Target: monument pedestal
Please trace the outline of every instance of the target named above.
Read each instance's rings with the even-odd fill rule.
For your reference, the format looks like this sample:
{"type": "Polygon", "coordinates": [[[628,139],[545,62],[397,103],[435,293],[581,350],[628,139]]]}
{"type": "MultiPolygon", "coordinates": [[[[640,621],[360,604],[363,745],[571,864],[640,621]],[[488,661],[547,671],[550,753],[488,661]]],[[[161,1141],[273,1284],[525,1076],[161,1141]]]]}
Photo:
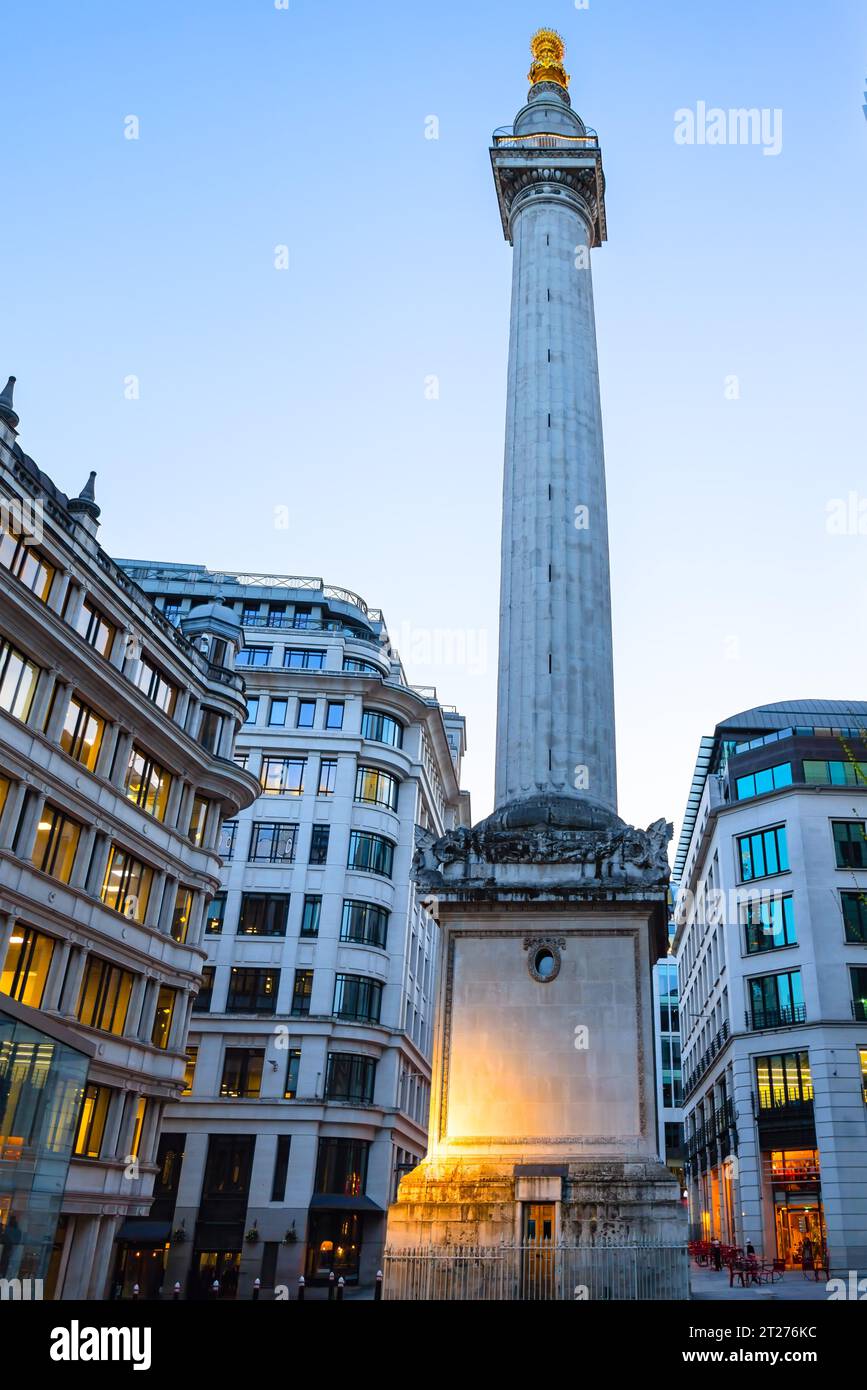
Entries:
{"type": "Polygon", "coordinates": [[[472,830],[457,830],[437,841],[421,836],[414,875],[440,918],[442,940],[428,1157],[401,1182],[388,1216],[386,1281],[408,1254],[416,1263],[460,1249],[572,1251],[579,1260],[593,1252],[631,1252],[653,1297],[686,1298],[686,1219],[677,1182],[659,1159],[652,1005],[652,966],[667,947],[667,826],[662,822],[642,833],[613,818],[580,829],[547,823],[517,827],[502,813],[472,830]]]}

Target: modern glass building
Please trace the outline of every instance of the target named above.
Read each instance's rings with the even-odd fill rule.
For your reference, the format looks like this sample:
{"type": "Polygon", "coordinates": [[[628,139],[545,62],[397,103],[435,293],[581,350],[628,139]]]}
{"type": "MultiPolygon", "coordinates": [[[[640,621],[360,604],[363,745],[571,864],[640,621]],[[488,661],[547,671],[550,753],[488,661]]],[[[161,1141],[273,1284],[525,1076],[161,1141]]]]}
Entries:
{"type": "Polygon", "coordinates": [[[95,1050],[94,1044],[0,993],[0,1281],[42,1280],[44,1296],[50,1297],[61,1249],[55,1237],[81,1108],[85,1095],[89,1061],[95,1050]]]}

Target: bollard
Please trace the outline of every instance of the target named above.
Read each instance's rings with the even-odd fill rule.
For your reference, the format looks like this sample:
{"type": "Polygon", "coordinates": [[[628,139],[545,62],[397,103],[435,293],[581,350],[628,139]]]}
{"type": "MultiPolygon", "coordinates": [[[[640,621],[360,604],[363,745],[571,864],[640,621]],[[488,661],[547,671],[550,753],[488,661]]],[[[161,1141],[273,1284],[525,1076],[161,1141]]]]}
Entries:
{"type": "Polygon", "coordinates": [[[180,1301],[181,1285],[179,1281],[174,1284],[173,1295],[173,1301],[180,1301]]]}
{"type": "Polygon", "coordinates": [[[211,1289],[211,1295],[214,1300],[218,1299],[220,1294],[220,1283],[218,1279],[215,1279],[212,1284],[211,1289]]]}
{"type": "Polygon", "coordinates": [[[253,1301],[258,1301],[260,1294],[261,1282],[259,1276],[254,1280],[252,1296],[253,1301]]]}
{"type": "Polygon", "coordinates": [[[328,1301],[333,1301],[335,1294],[335,1276],[332,1270],[329,1275],[328,1296],[328,1301]]]}
{"type": "Polygon", "coordinates": [[[383,1274],[382,1270],[378,1270],[376,1276],[376,1280],[374,1297],[374,1301],[382,1301],[383,1274]]]}
{"type": "Polygon", "coordinates": [[[343,1277],[341,1276],[337,1283],[337,1301],[343,1301],[344,1293],[345,1282],[343,1277]]]}
{"type": "Polygon", "coordinates": [[[140,1296],[140,1287],[138,1283],[133,1285],[132,1296],[133,1300],[138,1300],[140,1296]]]}
{"type": "Polygon", "coordinates": [[[305,1280],[303,1275],[299,1276],[297,1301],[304,1301],[305,1295],[305,1280]]]}

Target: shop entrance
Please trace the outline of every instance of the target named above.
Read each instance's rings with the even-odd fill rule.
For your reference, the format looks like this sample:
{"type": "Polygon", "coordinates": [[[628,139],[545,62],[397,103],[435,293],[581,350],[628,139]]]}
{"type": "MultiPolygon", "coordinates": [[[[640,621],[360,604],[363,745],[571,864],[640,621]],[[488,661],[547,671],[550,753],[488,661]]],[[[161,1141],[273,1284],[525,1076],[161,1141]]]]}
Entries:
{"type": "Polygon", "coordinates": [[[771,1158],[771,1179],[773,1186],[774,1214],[777,1256],[791,1267],[801,1267],[807,1241],[814,1265],[823,1265],[826,1237],[819,1176],[819,1156],[816,1150],[772,1151],[771,1158]]]}
{"type": "Polygon", "coordinates": [[[218,1280],[220,1285],[219,1298],[228,1300],[236,1298],[240,1265],[240,1251],[197,1251],[190,1275],[190,1298],[196,1300],[205,1300],[215,1297],[212,1291],[214,1282],[218,1280]]]}

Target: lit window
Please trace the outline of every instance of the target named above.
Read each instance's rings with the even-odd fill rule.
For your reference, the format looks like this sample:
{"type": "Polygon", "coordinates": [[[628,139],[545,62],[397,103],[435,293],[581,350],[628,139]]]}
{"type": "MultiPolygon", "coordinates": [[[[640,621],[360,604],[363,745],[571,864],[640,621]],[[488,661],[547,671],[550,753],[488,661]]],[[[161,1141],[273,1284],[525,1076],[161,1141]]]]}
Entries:
{"type": "Polygon", "coordinates": [[[0,977],[0,992],[19,1002],[35,1008],[40,1008],[53,956],[55,943],[54,939],[29,927],[16,926],[11,937],[0,977]]]}
{"type": "Polygon", "coordinates": [[[147,1098],[140,1095],[137,1102],[130,1148],[130,1156],[135,1158],[139,1155],[147,1107],[147,1098]]]}
{"type": "Polygon", "coordinates": [[[105,721],[75,696],[70,696],[63,727],[60,734],[60,745],[67,754],[91,771],[95,770],[105,730],[105,721]]]}
{"type": "Polygon", "coordinates": [[[225,1055],[219,1095],[234,1098],[258,1098],[260,1094],[265,1053],[263,1049],[227,1048],[225,1055]]]}
{"type": "MultiPolygon", "coordinates": [[[[73,625],[76,630],[97,653],[107,659],[110,655],[116,631],[116,627],[86,598],[82,604],[73,625]]],[[[71,591],[66,603],[68,610],[74,599],[71,591]]]]}
{"type": "Polygon", "coordinates": [[[192,889],[180,885],[177,889],[172,919],[171,934],[174,939],[181,944],[186,943],[190,923],[194,894],[192,889]]]}
{"type": "Polygon", "coordinates": [[[165,769],[140,748],[134,745],[131,751],[125,779],[126,797],[141,809],[152,815],[159,821],[164,821],[172,778],[165,769]]]}
{"type": "Polygon", "coordinates": [[[112,1092],[108,1087],[88,1085],[85,1089],[74,1147],[74,1153],[77,1157],[95,1159],[99,1159],[109,1106],[112,1092]]]}
{"type": "Polygon", "coordinates": [[[101,896],[104,905],[141,924],[145,921],[153,877],[153,870],[113,843],[103,884],[101,896]]]}
{"type": "Polygon", "coordinates": [[[143,656],[139,661],[137,673],[133,677],[134,682],[150,701],[169,716],[173,714],[177,696],[177,689],[156,666],[143,656]]]}
{"type": "Polygon", "coordinates": [[[289,894],[246,893],[242,895],[238,927],[238,935],[285,936],[290,898],[289,894]]]}
{"type": "Polygon", "coordinates": [[[0,563],[16,577],[42,601],[47,603],[56,569],[31,543],[32,537],[23,523],[12,530],[7,521],[0,531],[0,563]]]}
{"type": "Polygon", "coordinates": [[[190,1095],[193,1091],[198,1055],[198,1046],[188,1046],[186,1052],[186,1062],[182,1089],[181,1095],[190,1095]]]}
{"type": "Polygon", "coordinates": [[[38,824],[32,859],[36,868],[66,883],[70,881],[82,827],[57,809],[46,804],[38,824]]]}
{"type": "Polygon", "coordinates": [[[210,935],[218,935],[222,933],[226,904],[226,895],[224,891],[216,895],[207,906],[205,917],[205,934],[210,935]]]}
{"type": "Polygon", "coordinates": [[[133,986],[133,975],[126,971],[97,956],[90,956],[87,961],[79,999],[77,1017],[83,1025],[119,1036],[123,1034],[128,1008],[133,986]]]}
{"type": "Polygon", "coordinates": [[[372,804],[393,811],[397,810],[399,780],[391,774],[374,768],[359,766],[357,770],[355,796],[356,801],[372,804]]]}
{"type": "Polygon", "coordinates": [[[29,716],[41,669],[23,653],[4,640],[0,638],[0,709],[26,724],[29,716]]]}

